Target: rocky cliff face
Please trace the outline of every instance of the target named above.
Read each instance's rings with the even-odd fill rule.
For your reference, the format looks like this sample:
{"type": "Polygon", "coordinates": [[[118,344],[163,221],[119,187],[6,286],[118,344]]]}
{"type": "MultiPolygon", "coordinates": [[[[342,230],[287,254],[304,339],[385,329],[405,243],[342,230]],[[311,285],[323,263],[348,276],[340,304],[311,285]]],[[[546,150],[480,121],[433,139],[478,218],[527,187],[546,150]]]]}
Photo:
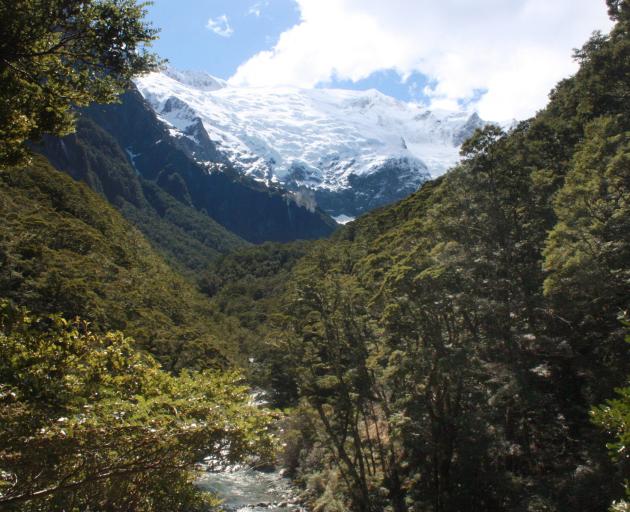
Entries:
{"type": "MultiPolygon", "coordinates": [[[[275,186],[268,186],[236,172],[231,165],[217,150],[200,121],[190,123],[185,132],[173,134],[173,130],[161,121],[137,91],[131,91],[123,96],[120,104],[91,107],[83,111],[77,134],[64,139],[49,139],[42,150],[57,167],[86,182],[102,193],[112,202],[130,202],[137,206],[147,201],[141,189],[151,188],[152,194],[166,194],[183,206],[216,222],[228,231],[250,242],[283,241],[318,238],[329,235],[335,228],[335,223],[329,216],[309,205],[304,205],[293,194],[275,186]]],[[[174,98],[168,108],[181,110],[181,104],[174,98]]]]}

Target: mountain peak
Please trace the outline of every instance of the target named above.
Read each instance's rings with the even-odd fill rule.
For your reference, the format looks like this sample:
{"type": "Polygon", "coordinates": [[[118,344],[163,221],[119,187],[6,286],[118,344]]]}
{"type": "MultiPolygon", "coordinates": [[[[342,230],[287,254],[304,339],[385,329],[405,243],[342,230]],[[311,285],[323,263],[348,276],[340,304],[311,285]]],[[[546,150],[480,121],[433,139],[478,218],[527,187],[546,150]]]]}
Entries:
{"type": "Polygon", "coordinates": [[[459,161],[459,146],[476,128],[486,124],[477,115],[467,111],[430,110],[418,104],[403,102],[374,89],[361,91],[344,89],[257,88],[233,87],[205,73],[176,71],[171,69],[162,74],[154,73],[137,79],[136,84],[160,118],[174,129],[185,133],[188,125],[199,118],[209,137],[221,155],[243,173],[267,183],[279,183],[290,190],[311,189],[324,208],[333,215],[353,215],[400,198],[414,191],[431,176],[439,176],[459,161]],[[346,198],[341,202],[330,200],[330,196],[341,194],[346,198]],[[349,210],[349,203],[357,203],[349,210]]]}
{"type": "Polygon", "coordinates": [[[207,91],[215,91],[227,87],[227,82],[219,78],[215,77],[204,71],[181,70],[171,67],[167,67],[162,73],[172,79],[183,85],[191,87],[198,90],[207,91]]]}

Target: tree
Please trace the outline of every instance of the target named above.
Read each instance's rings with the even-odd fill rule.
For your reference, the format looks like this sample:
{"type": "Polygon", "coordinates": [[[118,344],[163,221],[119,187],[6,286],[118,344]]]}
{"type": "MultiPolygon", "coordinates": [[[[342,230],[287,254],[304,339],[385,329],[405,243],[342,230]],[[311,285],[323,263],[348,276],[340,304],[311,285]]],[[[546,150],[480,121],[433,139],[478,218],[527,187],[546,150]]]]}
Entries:
{"type": "Polygon", "coordinates": [[[137,3],[133,0],[4,0],[0,4],[0,165],[11,165],[25,161],[27,153],[25,142],[37,139],[46,133],[64,135],[72,132],[74,125],[74,108],[85,106],[92,102],[110,103],[115,101],[118,95],[126,89],[132,76],[155,69],[160,63],[157,57],[145,49],[156,37],[158,31],[143,20],[148,2],[137,3]]]}
{"type": "Polygon", "coordinates": [[[626,20],[630,19],[630,4],[625,0],[606,0],[608,8],[609,15],[614,21],[626,20]]]}
{"type": "Polygon", "coordinates": [[[0,301],[0,488],[0,509],[5,510],[117,510],[140,511],[163,510],[206,510],[207,497],[192,485],[195,464],[208,455],[215,460],[235,462],[255,454],[267,461],[273,450],[273,437],[269,429],[273,415],[252,404],[247,390],[234,372],[183,372],[174,376],[162,370],[153,358],[134,349],[132,341],[120,333],[93,334],[84,321],[70,322],[57,315],[37,318],[5,301],[0,301]]]}
{"type": "Polygon", "coordinates": [[[575,351],[592,354],[585,362],[593,372],[599,362],[598,377],[593,384],[604,393],[618,381],[607,379],[624,374],[627,367],[624,356],[623,336],[615,317],[630,306],[630,270],[628,266],[630,250],[630,132],[623,129],[620,119],[606,116],[589,123],[585,129],[586,138],[575,153],[572,167],[566,177],[564,184],[555,197],[554,205],[558,220],[556,226],[550,231],[544,252],[544,267],[548,272],[544,285],[544,290],[558,314],[580,329],[581,335],[573,337],[572,344],[575,351]]]}
{"type": "MultiPolygon", "coordinates": [[[[630,498],[630,455],[629,451],[630,445],[630,386],[617,389],[617,398],[608,400],[605,404],[592,408],[591,413],[592,421],[615,439],[607,445],[611,459],[616,463],[624,480],[625,498],[630,498]]],[[[622,500],[613,502],[610,512],[627,512],[630,508],[630,501],[622,500]]],[[[630,323],[624,321],[626,328],[630,327],[630,323]]],[[[626,338],[626,342],[630,342],[630,333],[626,338]]]]}

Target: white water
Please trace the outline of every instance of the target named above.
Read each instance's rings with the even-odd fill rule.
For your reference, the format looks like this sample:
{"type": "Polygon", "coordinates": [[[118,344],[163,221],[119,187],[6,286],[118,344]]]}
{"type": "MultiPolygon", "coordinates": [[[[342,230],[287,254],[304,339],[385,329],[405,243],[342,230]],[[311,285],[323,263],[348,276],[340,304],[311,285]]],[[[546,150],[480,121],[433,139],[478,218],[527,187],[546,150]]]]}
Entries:
{"type": "Polygon", "coordinates": [[[213,472],[207,472],[198,480],[197,484],[200,488],[214,493],[223,500],[223,507],[226,511],[235,512],[261,512],[265,511],[300,512],[306,511],[297,502],[289,480],[276,472],[262,472],[249,469],[240,469],[235,471],[213,472]]]}

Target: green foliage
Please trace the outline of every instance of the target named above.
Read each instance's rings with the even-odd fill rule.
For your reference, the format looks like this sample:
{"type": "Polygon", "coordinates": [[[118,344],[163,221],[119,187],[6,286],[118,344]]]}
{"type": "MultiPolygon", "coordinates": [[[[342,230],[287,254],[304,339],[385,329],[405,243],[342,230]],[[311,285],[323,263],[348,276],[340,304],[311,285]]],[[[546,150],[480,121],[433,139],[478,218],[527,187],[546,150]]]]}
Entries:
{"type": "MultiPolygon", "coordinates": [[[[607,433],[614,440],[607,444],[610,456],[617,466],[624,482],[625,496],[628,500],[615,501],[611,508],[611,512],[626,512],[630,507],[630,391],[630,387],[616,389],[617,398],[609,400],[603,405],[599,405],[591,410],[592,421],[607,433]]],[[[630,335],[626,335],[626,342],[630,344],[630,335]]],[[[629,325],[627,320],[624,324],[627,329],[629,325]]]]}
{"type": "Polygon", "coordinates": [[[76,133],[63,139],[46,138],[43,144],[37,146],[36,150],[46,155],[57,169],[66,172],[78,180],[84,182],[118,208],[126,219],[137,227],[163,256],[180,271],[192,275],[204,269],[220,255],[244,247],[247,243],[195,208],[179,201],[156,184],[143,178],[133,167],[121,145],[83,111],[78,120],[76,133]]]}
{"type": "Polygon", "coordinates": [[[630,132],[624,131],[617,119],[603,116],[586,126],[586,138],[574,156],[574,164],[554,202],[558,222],[550,234],[545,255],[545,267],[551,273],[545,284],[545,292],[550,295],[561,295],[564,300],[581,301],[582,311],[589,306],[584,302],[590,302],[596,307],[601,307],[601,302],[611,300],[616,303],[630,292],[630,272],[627,267],[627,262],[630,257],[630,132]]]}
{"type": "Polygon", "coordinates": [[[47,133],[63,135],[72,131],[74,120],[73,107],[87,105],[92,102],[112,102],[128,86],[131,76],[156,68],[159,62],[154,55],[146,52],[145,47],[156,38],[157,31],[144,21],[146,3],[138,3],[134,0],[93,0],[89,1],[67,0],[14,0],[0,5],[0,18],[3,26],[0,48],[0,165],[15,164],[25,157],[25,142],[47,133]]]}
{"type": "MultiPolygon", "coordinates": [[[[616,24],[609,35],[595,34],[576,54],[580,71],[556,87],[545,110],[506,133],[493,125],[482,129],[462,146],[462,164],[400,203],[375,211],[335,233],[330,241],[254,247],[213,260],[200,279],[205,299],[171,271],[137,232],[87,189],[55,173],[39,160],[30,171],[5,171],[0,177],[0,213],[8,226],[0,235],[0,286],[8,296],[38,311],[80,315],[105,329],[125,329],[172,370],[216,364],[219,354],[236,353],[234,359],[252,358],[251,377],[256,384],[274,387],[276,403],[295,406],[288,424],[285,458],[294,476],[307,486],[315,509],[406,512],[606,510],[627,477],[627,389],[621,387],[618,398],[593,409],[626,382],[629,368],[618,315],[630,308],[630,124],[630,36],[627,0],[607,1],[616,24]],[[612,436],[613,464],[589,415],[612,436]]],[[[187,397],[210,396],[202,374],[166,375],[133,351],[121,335],[88,335],[82,326],[61,325],[54,338],[89,339],[98,348],[88,351],[65,340],[60,349],[35,341],[23,349],[10,330],[6,380],[12,388],[0,397],[17,429],[35,428],[31,437],[39,439],[39,417],[56,437],[50,454],[58,458],[69,426],[84,436],[78,415],[96,385],[107,415],[95,419],[108,429],[129,420],[128,449],[135,445],[132,434],[152,420],[178,430],[166,403],[195,416],[187,397]],[[8,407],[31,392],[28,408],[44,402],[46,411],[8,407]],[[109,346],[124,347],[118,360],[109,346]],[[72,354],[59,364],[56,352],[72,354]],[[112,419],[112,409],[126,414],[112,419]],[[154,382],[165,397],[152,391],[154,382]]],[[[200,182],[145,161],[155,183],[126,182],[122,151],[95,129],[83,151],[89,164],[105,162],[112,175],[82,176],[139,223],[147,203],[174,227],[183,229],[201,244],[205,226],[176,209],[191,202],[200,182]]],[[[137,495],[153,501],[132,506],[171,508],[165,480],[154,480],[146,493],[140,479],[137,495]]],[[[93,497],[125,508],[135,480],[124,479],[119,496],[112,487],[97,487],[93,497]]],[[[239,453],[265,442],[262,437],[249,441],[264,426],[245,423],[239,453]]],[[[155,446],[178,450],[199,446],[184,434],[185,444],[166,438],[155,446]]],[[[177,492],[186,493],[186,477],[170,477],[177,492]]],[[[39,485],[34,471],[18,479],[21,485],[39,485]]],[[[165,224],[157,223],[145,229],[156,241],[165,224]]],[[[167,162],[183,162],[178,151],[167,148],[167,162]]],[[[7,439],[6,444],[29,443],[29,435],[7,439]]],[[[177,261],[205,265],[193,254],[177,261]]],[[[53,479],[65,466],[40,474],[53,479]]],[[[77,471],[73,451],[66,468],[77,471]]],[[[11,470],[6,473],[6,490],[12,485],[11,470]]]]}
{"type": "MultiPolygon", "coordinates": [[[[615,440],[607,444],[612,459],[620,465],[627,479],[629,478],[628,472],[630,461],[630,455],[627,454],[630,447],[630,388],[626,387],[617,389],[617,398],[609,400],[603,405],[593,408],[592,413],[592,417],[594,422],[608,433],[615,440]]],[[[626,481],[626,494],[630,499],[630,490],[626,481]]]]}
{"type": "Polygon", "coordinates": [[[177,377],[162,371],[154,359],[135,351],[132,340],[117,332],[94,334],[84,321],[69,322],[57,315],[39,319],[2,301],[0,309],[0,505],[5,510],[201,510],[209,500],[192,485],[195,463],[208,456],[231,462],[255,455],[268,460],[274,445],[269,428],[273,416],[252,404],[247,389],[239,384],[240,376],[229,372],[183,372],[177,377]]]}
{"type": "MultiPolygon", "coordinates": [[[[624,347],[619,342],[621,334],[615,317],[628,308],[630,293],[630,189],[630,133],[624,125],[622,116],[603,116],[589,123],[585,128],[586,138],[578,147],[563,186],[554,198],[554,207],[558,221],[549,235],[544,253],[544,268],[550,273],[544,283],[544,290],[560,316],[571,322],[585,334],[572,345],[581,352],[595,352],[602,367],[597,369],[602,378],[591,391],[600,399],[606,396],[606,388],[610,388],[609,375],[621,375],[626,368],[624,347]]],[[[593,367],[596,361],[590,361],[589,366],[593,367]]]]}
{"type": "Polygon", "coordinates": [[[229,324],[188,281],[176,274],[162,259],[138,231],[132,227],[111,207],[85,186],[54,170],[42,159],[36,159],[29,168],[7,170],[0,174],[0,216],[3,220],[3,228],[0,234],[0,289],[3,296],[28,307],[38,315],[59,312],[70,318],[77,316],[94,323],[98,328],[122,330],[155,355],[167,368],[176,369],[185,367],[204,368],[223,365],[238,354],[231,341],[229,324]],[[221,337],[215,335],[220,329],[221,337]]]}
{"type": "Polygon", "coordinates": [[[296,395],[294,382],[287,376],[284,348],[273,340],[267,338],[272,317],[282,308],[282,297],[292,269],[299,259],[305,255],[310,245],[305,242],[294,242],[290,244],[267,243],[231,253],[221,257],[211,264],[198,278],[200,289],[211,298],[218,311],[237,322],[239,349],[250,358],[249,369],[249,377],[254,384],[264,387],[270,391],[270,398],[277,406],[286,406],[296,395]]]}
{"type": "MultiPolygon", "coordinates": [[[[581,69],[552,92],[548,108],[506,133],[490,125],[463,144],[461,165],[402,202],[366,215],[334,234],[331,241],[315,243],[294,266],[272,303],[282,311],[264,321],[262,345],[279,347],[272,353],[283,375],[274,382],[297,390],[295,416],[287,457],[297,478],[310,484],[316,506],[355,510],[436,511],[606,510],[626,475],[613,469],[588,412],[625,381],[629,365],[617,316],[630,308],[630,264],[628,107],[630,62],[627,2],[608,2],[618,22],[609,35],[595,34],[576,55],[581,69]],[[321,482],[321,475],[328,475],[330,486],[321,482]]],[[[626,420],[625,395],[595,412],[621,440],[626,420]]],[[[225,312],[235,311],[234,298],[223,294],[225,312]]]]}

